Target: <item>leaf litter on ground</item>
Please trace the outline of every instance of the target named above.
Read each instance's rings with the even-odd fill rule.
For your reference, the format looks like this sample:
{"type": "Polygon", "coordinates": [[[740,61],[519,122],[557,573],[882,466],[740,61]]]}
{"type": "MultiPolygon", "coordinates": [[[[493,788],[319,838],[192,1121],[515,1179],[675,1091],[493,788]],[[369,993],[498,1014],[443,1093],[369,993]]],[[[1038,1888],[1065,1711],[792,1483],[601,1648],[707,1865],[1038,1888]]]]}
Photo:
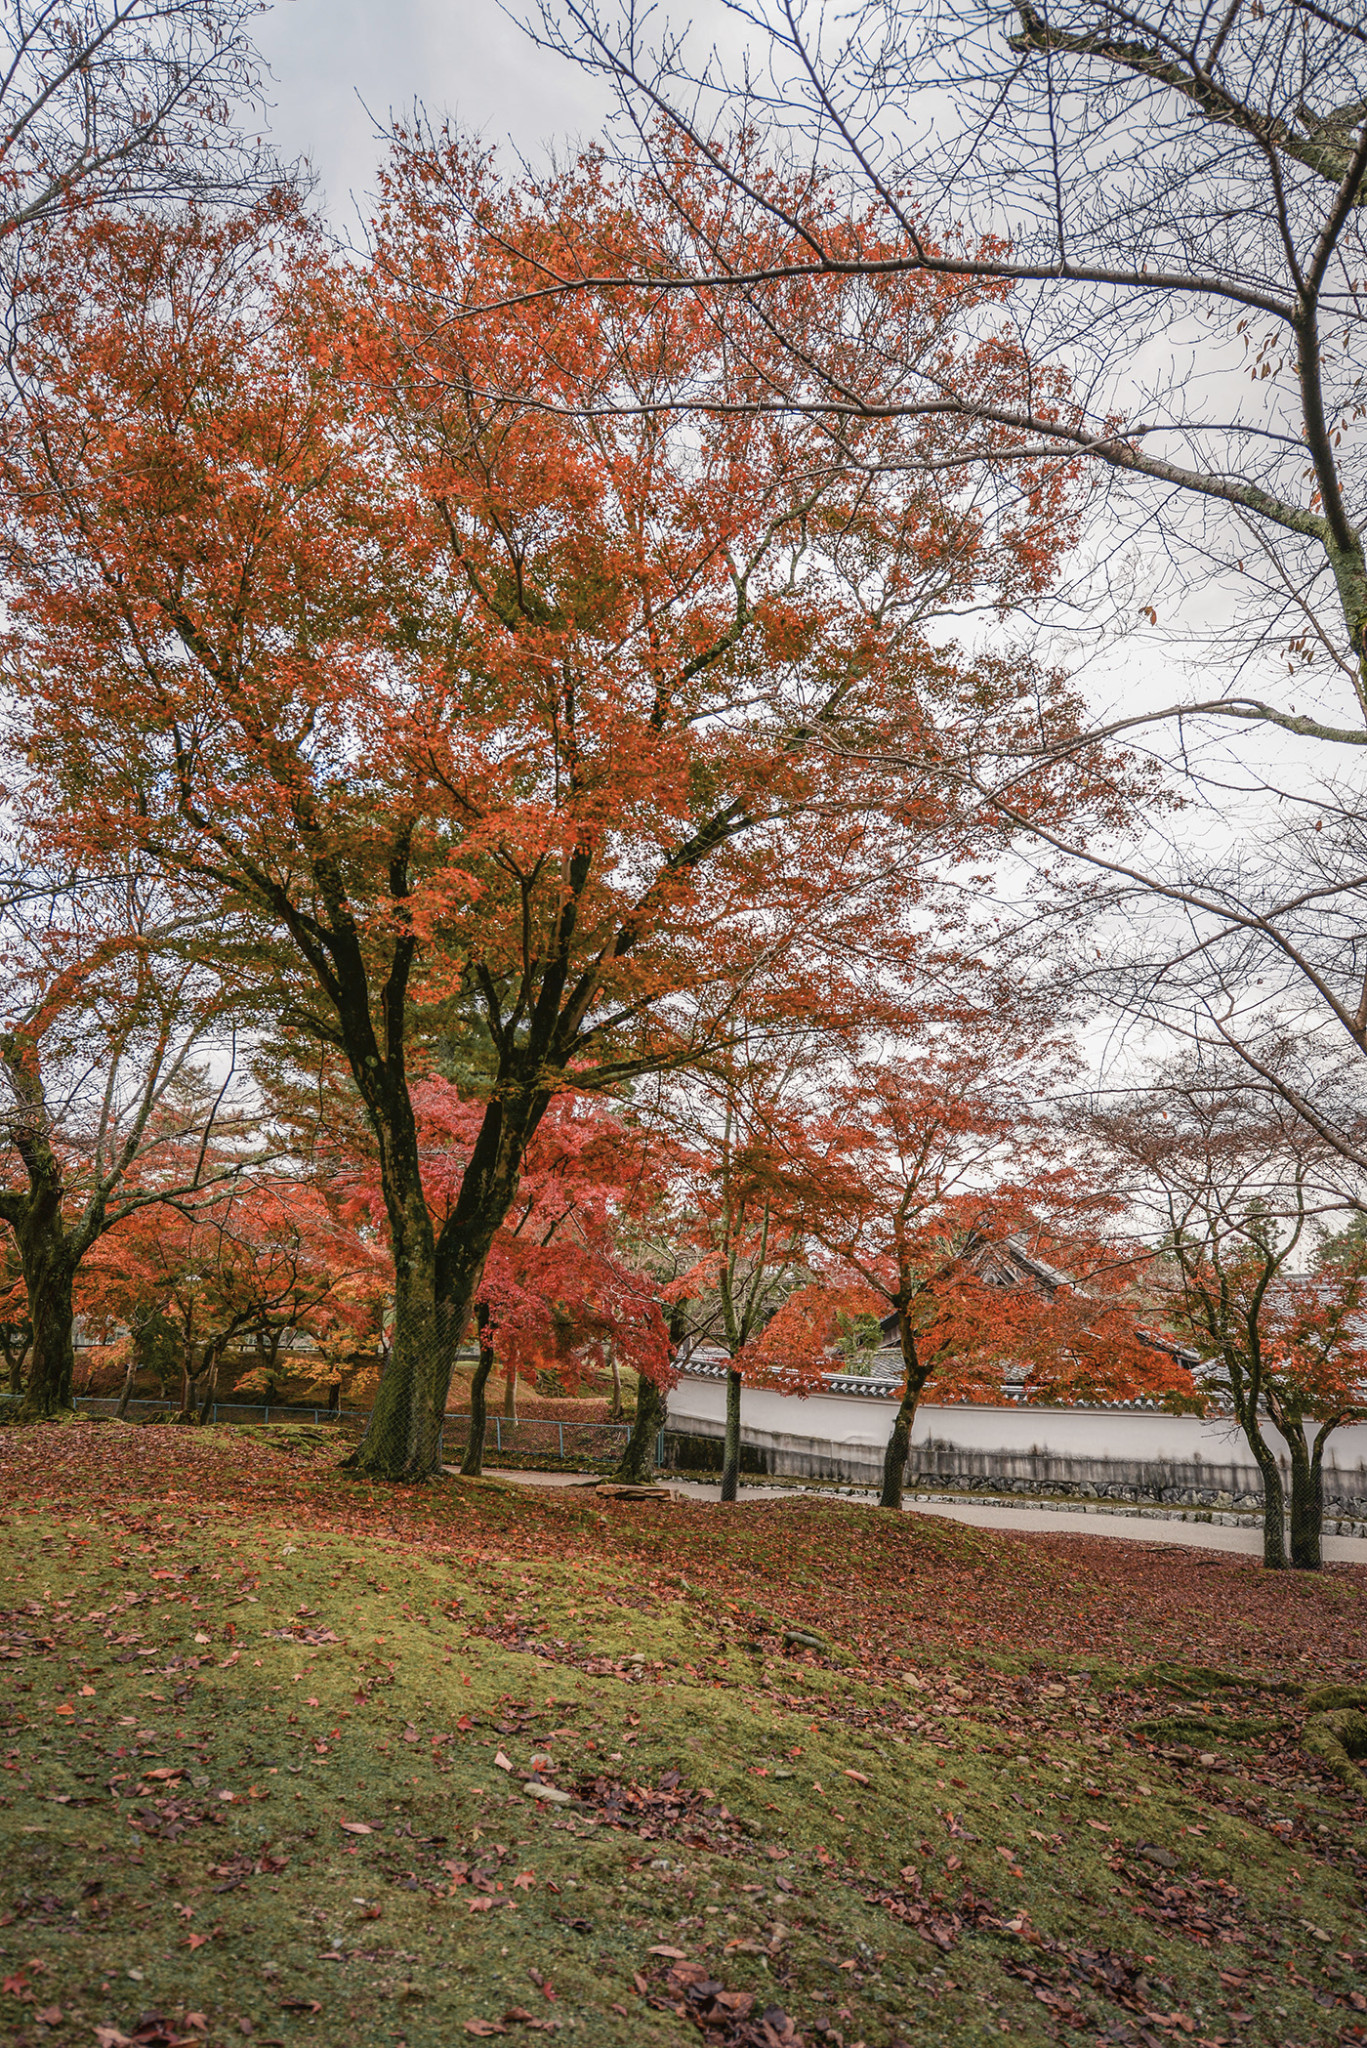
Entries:
{"type": "Polygon", "coordinates": [[[345,1480],[324,1443],[290,1448],[233,1432],[78,1426],[0,1434],[6,1653],[4,1817],[15,1842],[0,1919],[0,2021],[20,2043],[179,2033],[202,2042],[398,2037],[417,2048],[463,2033],[553,2031],[601,2041],[834,2044],[980,2040],[984,2026],[1028,2040],[1232,2040],[1251,2012],[1280,2044],[1361,2041],[1363,1807],[1302,1745],[1307,1689],[1362,1684],[1364,1572],[1270,1579],[1247,1560],[1083,1537],[1010,1537],[808,1499],[736,1511],[672,1502],[641,1523],[629,1506],[453,1485],[390,1491],[345,1480]]]}

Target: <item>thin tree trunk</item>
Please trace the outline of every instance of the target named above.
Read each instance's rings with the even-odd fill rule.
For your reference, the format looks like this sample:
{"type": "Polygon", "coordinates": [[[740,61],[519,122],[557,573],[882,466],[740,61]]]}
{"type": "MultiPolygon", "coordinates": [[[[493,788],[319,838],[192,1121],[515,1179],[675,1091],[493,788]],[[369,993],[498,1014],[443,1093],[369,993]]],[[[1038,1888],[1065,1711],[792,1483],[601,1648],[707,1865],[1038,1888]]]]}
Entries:
{"type": "Polygon", "coordinates": [[[204,1389],[203,1397],[199,1402],[196,1420],[201,1427],[208,1424],[215,1398],[219,1366],[223,1346],[214,1343],[210,1348],[205,1360],[203,1373],[204,1389]]]}
{"type": "Polygon", "coordinates": [[[471,1381],[469,1435],[461,1467],[461,1475],[467,1477],[481,1476],[487,1417],[486,1387],[495,1362],[494,1349],[488,1339],[489,1314],[486,1306],[482,1303],[477,1312],[477,1323],[480,1335],[479,1359],[471,1381]]]}
{"type": "Polygon", "coordinates": [[[10,1397],[17,1401],[22,1394],[24,1381],[23,1377],[24,1365],[31,1345],[31,1332],[20,1341],[16,1349],[12,1342],[6,1345],[10,1397]]]}
{"type": "Polygon", "coordinates": [[[505,1419],[511,1422],[517,1422],[517,1377],[515,1367],[508,1362],[505,1366],[505,1380],[503,1414],[505,1419]]]}
{"type": "Polygon", "coordinates": [[[907,1381],[884,1455],[882,1485],[879,1507],[901,1511],[911,1434],[918,1398],[918,1394],[907,1381]]]}
{"type": "Polygon", "coordinates": [[[30,1369],[18,1416],[21,1422],[41,1420],[72,1409],[74,1364],[73,1328],[74,1312],[74,1265],[63,1249],[55,1248],[50,1239],[46,1242],[29,1242],[21,1246],[33,1336],[30,1369]]]}
{"type": "Polygon", "coordinates": [[[657,1439],[666,1422],[666,1399],[659,1387],[643,1374],[638,1377],[636,1413],[622,1457],[612,1476],[623,1483],[646,1484],[653,1477],[655,1466],[654,1450],[657,1439]]]}
{"type": "Polygon", "coordinates": [[[729,1369],[727,1381],[726,1414],[720,1500],[724,1503],[736,1502],[738,1495],[741,1440],[741,1394],[743,1382],[739,1372],[729,1369]]]}
{"type": "Polygon", "coordinates": [[[615,1344],[609,1347],[609,1357],[612,1386],[612,1394],[610,1406],[610,1420],[616,1422],[622,1420],[623,1410],[622,1387],[619,1361],[615,1344]]]}
{"type": "Polygon", "coordinates": [[[125,1419],[138,1368],[136,1354],[130,1356],[116,1410],[116,1419],[125,1419]]]}
{"type": "Polygon", "coordinates": [[[899,1313],[899,1331],[905,1371],[904,1389],[884,1456],[882,1487],[879,1504],[882,1508],[900,1512],[908,1462],[912,1429],[917,1406],[927,1375],[918,1358],[914,1334],[905,1316],[899,1313]]]}
{"type": "Polygon", "coordinates": [[[182,1391],[180,1408],[176,1418],[177,1423],[188,1423],[191,1419],[197,1396],[198,1374],[193,1362],[193,1340],[187,1340],[186,1349],[182,1364],[182,1391]]]}

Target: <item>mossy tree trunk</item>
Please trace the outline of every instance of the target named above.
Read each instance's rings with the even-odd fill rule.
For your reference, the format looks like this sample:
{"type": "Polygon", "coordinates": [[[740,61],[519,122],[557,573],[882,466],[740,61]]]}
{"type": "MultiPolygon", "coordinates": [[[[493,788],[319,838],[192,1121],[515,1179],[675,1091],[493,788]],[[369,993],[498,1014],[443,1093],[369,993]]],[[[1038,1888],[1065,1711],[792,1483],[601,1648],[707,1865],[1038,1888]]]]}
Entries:
{"type": "Polygon", "coordinates": [[[655,1474],[655,1445],[666,1420],[666,1399],[659,1387],[642,1374],[638,1381],[636,1412],[623,1454],[612,1476],[621,1483],[646,1484],[655,1474]]]}
{"type": "MultiPolygon", "coordinates": [[[[439,1462],[441,1432],[454,1357],[454,1344],[445,1343],[445,1325],[438,1311],[436,1250],[431,1221],[419,1178],[416,1135],[412,1132],[411,1183],[388,1190],[386,1200],[395,1273],[393,1341],[362,1440],[344,1464],[373,1478],[413,1481],[433,1477],[439,1462]]],[[[405,1183],[409,1176],[391,1164],[391,1177],[405,1183]]]]}
{"type": "Polygon", "coordinates": [[[1325,1443],[1335,1424],[1328,1420],[1311,1434],[1301,1417],[1278,1417],[1278,1427],[1288,1443],[1291,1467],[1290,1508],[1290,1565],[1297,1570],[1321,1570],[1323,1563],[1323,1530],[1324,1514],[1323,1455],[1325,1443]]]}
{"type": "Polygon", "coordinates": [[[27,1381],[19,1407],[20,1421],[42,1420],[72,1409],[74,1372],[74,1280],[77,1262],[72,1255],[69,1239],[58,1218],[20,1236],[33,1336],[27,1381]]]}
{"type": "Polygon", "coordinates": [[[0,1216],[13,1230],[26,1292],[31,1341],[27,1377],[18,1412],[20,1422],[45,1420],[72,1407],[74,1370],[74,1279],[82,1257],[103,1227],[105,1196],[97,1195],[74,1226],[64,1212],[65,1172],[51,1140],[49,1117],[35,1043],[20,1033],[0,1044],[0,1052],[17,1106],[11,1137],[25,1170],[27,1189],[0,1192],[0,1216]]]}
{"type": "MultiPolygon", "coordinates": [[[[364,1437],[346,1465],[371,1477],[410,1482],[431,1478],[439,1468],[444,1420],[456,1351],[474,1317],[490,1248],[514,1198],[526,1150],[551,1097],[544,1088],[510,1080],[488,1103],[453,1208],[439,1234],[435,1234],[423,1187],[415,1118],[402,1069],[401,1049],[392,1051],[393,1075],[378,1081],[366,1063],[352,1062],[380,1141],[381,1176],[395,1264],[395,1335],[364,1437]]],[[[480,1383],[481,1404],[488,1375],[480,1383]]]]}
{"type": "MultiPolygon", "coordinates": [[[[644,1374],[638,1372],[636,1411],[623,1455],[612,1476],[622,1483],[645,1484],[653,1477],[655,1469],[655,1446],[667,1420],[667,1401],[663,1390],[644,1374]]],[[[670,1304],[667,1323],[670,1362],[676,1359],[688,1332],[689,1306],[686,1299],[679,1299],[670,1304]]]]}
{"type": "Polygon", "coordinates": [[[1255,1423],[1254,1428],[1245,1430],[1246,1439],[1259,1469],[1263,1485],[1263,1562],[1266,1569],[1283,1571],[1288,1565],[1285,1535],[1285,1491],[1278,1460],[1255,1423]]]}

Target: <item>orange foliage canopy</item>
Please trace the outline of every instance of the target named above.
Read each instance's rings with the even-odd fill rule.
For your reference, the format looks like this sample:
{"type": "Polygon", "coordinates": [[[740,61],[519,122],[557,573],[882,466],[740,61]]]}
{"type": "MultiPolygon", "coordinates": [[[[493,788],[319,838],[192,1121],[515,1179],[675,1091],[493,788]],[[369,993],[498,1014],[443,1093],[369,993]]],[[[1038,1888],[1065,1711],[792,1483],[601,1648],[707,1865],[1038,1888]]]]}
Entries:
{"type": "Polygon", "coordinates": [[[383,1311],[392,1280],[383,1252],[334,1212],[316,1186],[281,1175],[247,1175],[193,1208],[160,1205],[142,1209],[118,1223],[100,1242],[83,1270],[82,1311],[93,1323],[113,1322],[127,1333],[109,1356],[136,1370],[139,1333],[156,1323],[172,1335],[185,1388],[204,1381],[211,1391],[227,1348],[253,1340],[274,1359],[283,1340],[291,1372],[323,1383],[345,1378],[353,1393],[373,1379],[383,1311]],[[291,1356],[290,1346],[301,1339],[305,1348],[291,1356]]]}
{"type": "Polygon", "coordinates": [[[818,1110],[775,1129],[772,1171],[780,1199],[804,1218],[827,1277],[797,1295],[775,1316],[743,1362],[749,1371],[807,1387],[835,1367],[838,1318],[873,1311],[890,1326],[902,1357],[906,1418],[932,1378],[938,1399],[998,1400],[1008,1367],[1024,1399],[1117,1399],[1191,1389],[1185,1368],[1142,1336],[1134,1262],[1098,1235],[1096,1205],[1053,1153],[1039,1097],[1061,1065],[1049,1049],[1015,1044],[984,1026],[969,1045],[944,1040],[917,1056],[855,1067],[818,1110]]]}
{"type": "MultiPolygon", "coordinates": [[[[827,420],[718,409],[682,424],[649,403],[686,367],[721,377],[728,352],[703,308],[684,293],[614,307],[540,293],[548,259],[630,242],[639,256],[668,234],[672,206],[649,180],[615,189],[591,160],[530,195],[447,139],[398,140],[368,270],[335,264],[285,196],[230,222],[206,213],[82,222],[49,247],[42,302],[14,363],[21,395],[4,424],[8,674],[28,718],[29,801],[56,839],[94,857],[131,839],[218,914],[225,964],[344,1058],[372,1129],[396,1277],[396,1337],[359,1465],[392,1478],[432,1472],[450,1369],[547,1105],[563,1086],[604,1088],[716,1042],[739,988],[765,986],[808,1015],[863,968],[872,934],[885,954],[913,953],[927,833],[972,846],[1005,828],[963,810],[943,755],[1075,727],[1078,706],[1056,685],[1002,661],[965,662],[926,635],[928,618],[1039,586],[1067,535],[1065,473],[1050,468],[1003,517],[990,519],[953,463],[952,423],[870,422],[833,437],[827,420]],[[479,1056],[483,1113],[441,1226],[425,1202],[410,1062],[415,1038],[454,1027],[479,1056]],[[899,437],[942,436],[946,461],[909,486],[897,463],[899,437]]],[[[974,311],[996,287],[921,278],[896,287],[900,343],[957,355],[969,380],[1028,375],[1024,353],[974,336],[974,311]]],[[[1065,802],[1068,770],[1055,765],[1015,784],[1017,811],[1065,802]]],[[[679,161],[699,208],[718,203],[706,165],[679,161]]]]}

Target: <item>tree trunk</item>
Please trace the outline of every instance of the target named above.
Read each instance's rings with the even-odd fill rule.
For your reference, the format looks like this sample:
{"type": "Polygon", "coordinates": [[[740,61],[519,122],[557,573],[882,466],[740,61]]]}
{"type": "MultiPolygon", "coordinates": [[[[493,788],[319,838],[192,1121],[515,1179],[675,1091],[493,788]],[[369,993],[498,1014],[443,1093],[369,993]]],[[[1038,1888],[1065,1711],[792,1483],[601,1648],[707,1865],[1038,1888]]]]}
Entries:
{"type": "Polygon", "coordinates": [[[905,1371],[904,1389],[884,1456],[882,1488],[879,1507],[900,1512],[909,1454],[912,1428],[920,1395],[928,1372],[920,1365],[913,1332],[905,1316],[899,1312],[899,1331],[905,1371]]]}
{"type": "Polygon", "coordinates": [[[41,1420],[72,1408],[74,1363],[73,1330],[74,1309],[73,1290],[75,1265],[63,1247],[56,1246],[46,1232],[41,1239],[20,1241],[33,1335],[28,1382],[17,1414],[20,1422],[41,1420]]]}
{"type": "MultiPolygon", "coordinates": [[[[381,1151],[381,1176],[395,1266],[394,1336],[365,1435],[343,1467],[380,1480],[418,1482],[439,1472],[442,1433],[456,1350],[475,1312],[489,1250],[515,1196],[526,1148],[551,1097],[545,1090],[510,1081],[493,1092],[461,1180],[455,1206],[436,1238],[424,1195],[415,1121],[403,1076],[377,1094],[368,1053],[352,1066],[368,1105],[381,1151]]],[[[370,1043],[368,1021],[359,1035],[370,1043]]]]}
{"type": "Polygon", "coordinates": [[[504,1419],[515,1423],[517,1419],[517,1375],[513,1365],[509,1362],[505,1367],[505,1378],[503,1411],[504,1419]]]}
{"type": "Polygon", "coordinates": [[[495,1362],[494,1350],[488,1339],[489,1312],[482,1303],[477,1311],[477,1322],[480,1334],[479,1359],[471,1381],[469,1435],[461,1467],[461,1477],[481,1477],[485,1435],[487,1427],[486,1387],[495,1362]]]}
{"type": "Polygon", "coordinates": [[[728,1370],[724,1446],[720,1499],[722,1503],[735,1502],[738,1496],[741,1438],[741,1405],[742,1377],[735,1369],[728,1370]]]}
{"type": "Polygon", "coordinates": [[[201,1427],[208,1424],[215,1399],[219,1364],[224,1346],[215,1344],[210,1347],[205,1359],[203,1372],[204,1392],[199,1400],[196,1420],[201,1427]]]}
{"type": "Polygon", "coordinates": [[[1263,1528],[1263,1561],[1266,1569],[1283,1571],[1287,1566],[1285,1535],[1285,1493],[1279,1466],[1275,1454],[1262,1436],[1255,1420],[1252,1428],[1245,1424],[1245,1435],[1262,1477],[1264,1493],[1263,1528]]]}
{"type": "Polygon", "coordinates": [[[879,1507],[900,1512],[909,1453],[911,1433],[918,1397],[908,1380],[903,1394],[884,1455],[882,1485],[879,1507]]]}
{"type": "Polygon", "coordinates": [[[438,1474],[441,1440],[456,1350],[476,1309],[489,1249],[515,1192],[525,1139],[510,1147],[497,1172],[475,1172],[485,1135],[482,1130],[454,1212],[435,1243],[414,1149],[407,1198],[386,1194],[395,1260],[395,1317],[392,1349],[384,1368],[365,1436],[344,1467],[384,1480],[418,1482],[438,1474]]]}
{"type": "Polygon", "coordinates": [[[30,1348],[31,1332],[22,1337],[16,1346],[12,1336],[5,1344],[9,1383],[8,1391],[11,1398],[17,1401],[22,1394],[24,1365],[30,1348]]]}
{"type": "Polygon", "coordinates": [[[182,1388],[180,1408],[175,1419],[178,1423],[187,1424],[193,1421],[198,1402],[199,1381],[203,1370],[202,1362],[197,1366],[195,1361],[193,1340],[187,1339],[182,1365],[182,1388]]]}
{"type": "Polygon", "coordinates": [[[610,1420],[616,1422],[622,1420],[623,1410],[622,1388],[620,1366],[615,1344],[610,1346],[609,1357],[612,1386],[612,1394],[610,1406],[610,1420]]]}
{"type": "Polygon", "coordinates": [[[1323,1492],[1322,1453],[1323,1436],[1318,1432],[1313,1451],[1307,1443],[1303,1424],[1295,1423],[1283,1428],[1291,1454],[1290,1524],[1290,1560],[1293,1570],[1318,1570],[1322,1568],[1323,1492]]]}
{"type": "Polygon", "coordinates": [[[392,1349],[384,1367],[365,1434],[343,1466],[372,1478],[410,1482],[428,1479],[438,1473],[442,1432],[456,1345],[469,1315],[469,1303],[439,1314],[436,1297],[436,1262],[425,1210],[419,1226],[408,1233],[401,1246],[395,1233],[395,1314],[392,1349]]]}
{"type": "Polygon", "coordinates": [[[641,1375],[638,1380],[636,1413],[622,1457],[612,1476],[621,1483],[646,1484],[653,1477],[655,1466],[654,1451],[656,1440],[666,1421],[666,1401],[663,1393],[653,1381],[641,1375]]]}
{"type": "Polygon", "coordinates": [[[125,1418],[138,1368],[136,1353],[130,1356],[116,1410],[116,1418],[121,1420],[125,1418]]]}

